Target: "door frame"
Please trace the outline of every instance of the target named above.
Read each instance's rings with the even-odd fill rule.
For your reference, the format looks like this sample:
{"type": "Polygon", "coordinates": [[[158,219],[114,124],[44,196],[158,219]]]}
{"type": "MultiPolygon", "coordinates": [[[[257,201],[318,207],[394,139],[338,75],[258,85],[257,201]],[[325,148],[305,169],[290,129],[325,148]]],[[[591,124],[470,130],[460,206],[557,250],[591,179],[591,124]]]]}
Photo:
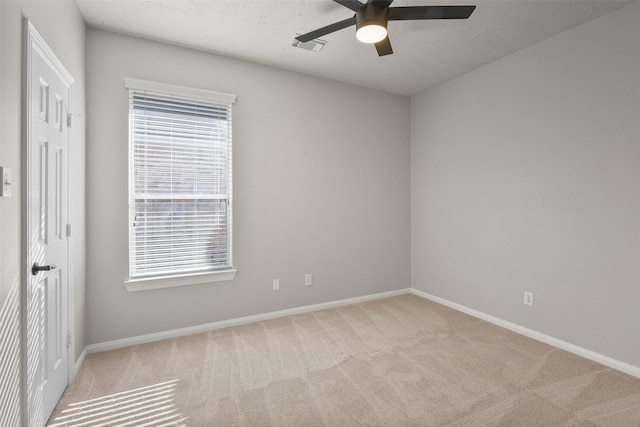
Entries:
{"type": "MultiPolygon", "coordinates": [[[[69,87],[69,103],[68,118],[73,116],[75,89],[75,80],[35,28],[28,18],[23,18],[23,25],[22,96],[22,185],[21,193],[22,201],[22,242],[21,307],[21,336],[22,418],[22,425],[30,426],[27,378],[28,373],[27,366],[27,294],[26,290],[31,276],[29,255],[31,248],[31,244],[29,235],[30,223],[29,210],[31,206],[29,191],[31,187],[31,134],[30,127],[32,119],[30,115],[32,102],[30,78],[32,71],[31,56],[36,48],[45,56],[60,77],[69,87]]],[[[75,352],[74,309],[74,291],[72,270],[73,238],[73,233],[67,232],[67,322],[63,336],[71,337],[68,347],[64,342],[62,349],[67,352],[67,386],[75,379],[75,352]]],[[[71,231],[72,218],[73,194],[72,190],[73,166],[73,128],[70,126],[68,133],[68,146],[66,162],[68,175],[67,180],[67,230],[71,231]]]]}

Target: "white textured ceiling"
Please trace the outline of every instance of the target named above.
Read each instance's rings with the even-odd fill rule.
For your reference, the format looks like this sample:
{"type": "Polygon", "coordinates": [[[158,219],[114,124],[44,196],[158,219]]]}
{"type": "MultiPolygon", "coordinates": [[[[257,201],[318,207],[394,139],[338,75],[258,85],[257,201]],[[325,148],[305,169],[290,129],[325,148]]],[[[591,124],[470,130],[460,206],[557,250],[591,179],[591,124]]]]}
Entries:
{"type": "Polygon", "coordinates": [[[391,6],[446,5],[478,5],[468,20],[393,21],[389,23],[389,35],[394,51],[392,55],[378,57],[374,47],[356,41],[355,28],[349,27],[321,38],[328,42],[324,49],[317,53],[292,47],[291,43],[295,36],[352,16],[352,11],[328,0],[77,0],[81,13],[89,26],[155,39],[367,87],[397,94],[412,95],[592,19],[626,5],[629,1],[603,0],[599,1],[581,0],[526,0],[476,1],[396,0],[391,6]]]}

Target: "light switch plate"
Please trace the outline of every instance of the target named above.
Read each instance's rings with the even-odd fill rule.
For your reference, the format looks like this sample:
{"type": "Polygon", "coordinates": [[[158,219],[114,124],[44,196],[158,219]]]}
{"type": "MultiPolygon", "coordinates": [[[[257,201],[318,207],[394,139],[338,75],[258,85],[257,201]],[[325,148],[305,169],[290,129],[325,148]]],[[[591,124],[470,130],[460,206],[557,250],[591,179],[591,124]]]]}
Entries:
{"type": "Polygon", "coordinates": [[[12,177],[11,169],[3,167],[0,167],[0,176],[2,180],[0,187],[0,197],[11,197],[11,193],[12,177]]]}

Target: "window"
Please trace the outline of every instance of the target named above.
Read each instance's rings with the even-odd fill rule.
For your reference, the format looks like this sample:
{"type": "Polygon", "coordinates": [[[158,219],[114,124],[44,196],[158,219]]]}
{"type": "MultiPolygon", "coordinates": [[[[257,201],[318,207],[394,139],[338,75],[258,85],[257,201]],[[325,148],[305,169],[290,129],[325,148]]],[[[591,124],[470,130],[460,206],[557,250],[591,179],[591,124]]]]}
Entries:
{"type": "Polygon", "coordinates": [[[232,122],[231,108],[236,96],[131,79],[125,79],[130,92],[129,117],[129,270],[128,290],[136,290],[232,279],[235,272],[232,268],[232,122]],[[156,282],[150,285],[149,278],[156,282]]]}

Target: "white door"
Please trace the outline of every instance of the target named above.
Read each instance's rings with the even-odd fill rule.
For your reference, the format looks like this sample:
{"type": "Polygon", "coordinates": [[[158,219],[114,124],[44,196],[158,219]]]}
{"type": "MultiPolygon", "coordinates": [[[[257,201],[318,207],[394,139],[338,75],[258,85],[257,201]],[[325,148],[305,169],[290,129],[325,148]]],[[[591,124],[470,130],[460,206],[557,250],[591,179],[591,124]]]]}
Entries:
{"type": "Polygon", "coordinates": [[[68,348],[69,242],[67,230],[68,216],[69,138],[68,118],[73,80],[31,25],[25,21],[25,46],[26,74],[25,78],[26,160],[26,255],[27,266],[24,297],[25,306],[26,348],[26,414],[29,426],[42,426],[47,420],[68,383],[68,348]]]}

